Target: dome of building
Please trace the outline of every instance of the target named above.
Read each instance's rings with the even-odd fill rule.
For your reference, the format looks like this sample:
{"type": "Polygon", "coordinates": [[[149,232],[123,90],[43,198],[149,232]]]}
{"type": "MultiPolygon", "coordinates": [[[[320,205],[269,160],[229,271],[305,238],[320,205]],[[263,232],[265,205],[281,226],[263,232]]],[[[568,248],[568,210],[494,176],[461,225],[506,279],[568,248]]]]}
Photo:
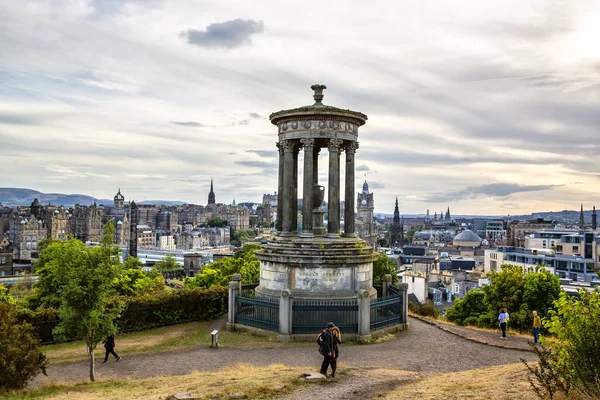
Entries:
{"type": "Polygon", "coordinates": [[[465,230],[454,237],[453,242],[454,245],[460,246],[477,247],[481,245],[482,239],[476,234],[470,230],[465,230]]]}

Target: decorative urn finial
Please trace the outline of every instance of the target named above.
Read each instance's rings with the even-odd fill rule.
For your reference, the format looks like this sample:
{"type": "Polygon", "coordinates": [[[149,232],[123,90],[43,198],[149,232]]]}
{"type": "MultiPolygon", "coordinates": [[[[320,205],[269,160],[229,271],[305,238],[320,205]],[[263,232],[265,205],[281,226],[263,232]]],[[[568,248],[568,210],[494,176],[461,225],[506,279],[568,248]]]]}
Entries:
{"type": "Polygon", "coordinates": [[[315,84],[311,86],[311,88],[314,92],[315,105],[322,105],[322,101],[324,97],[323,92],[323,90],[327,88],[325,87],[327,86],[319,84],[315,84]]]}

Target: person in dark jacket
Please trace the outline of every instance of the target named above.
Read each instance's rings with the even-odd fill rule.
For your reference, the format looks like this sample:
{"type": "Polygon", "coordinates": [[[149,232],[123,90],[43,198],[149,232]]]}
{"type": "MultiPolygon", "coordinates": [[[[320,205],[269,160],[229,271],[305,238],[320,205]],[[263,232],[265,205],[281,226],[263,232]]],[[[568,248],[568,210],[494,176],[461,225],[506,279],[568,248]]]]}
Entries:
{"type": "Polygon", "coordinates": [[[339,334],[339,330],[331,321],[327,326],[326,330],[322,333],[323,344],[319,349],[324,358],[321,366],[320,373],[327,376],[327,370],[331,364],[332,373],[330,377],[334,378],[337,367],[337,358],[339,354],[338,344],[341,344],[341,334],[339,334]]]}
{"type": "Polygon", "coordinates": [[[108,361],[109,354],[112,354],[116,359],[116,361],[120,361],[121,359],[114,350],[115,346],[115,339],[114,334],[109,336],[108,336],[105,341],[103,341],[106,352],[105,357],[103,363],[107,363],[108,361]]]}

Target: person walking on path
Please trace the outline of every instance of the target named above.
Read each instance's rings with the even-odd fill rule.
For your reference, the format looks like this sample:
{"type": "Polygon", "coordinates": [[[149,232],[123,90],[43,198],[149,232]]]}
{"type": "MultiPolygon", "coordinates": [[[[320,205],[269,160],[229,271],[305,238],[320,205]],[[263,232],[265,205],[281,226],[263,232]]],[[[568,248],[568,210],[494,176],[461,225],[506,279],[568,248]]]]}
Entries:
{"type": "Polygon", "coordinates": [[[498,317],[499,323],[502,333],[501,339],[507,340],[506,332],[507,326],[507,324],[509,320],[509,315],[506,309],[507,308],[502,308],[498,317]]]}
{"type": "Polygon", "coordinates": [[[533,330],[534,344],[538,344],[539,342],[539,335],[541,326],[541,319],[538,315],[537,311],[533,311],[533,330]]]}
{"type": "Polygon", "coordinates": [[[106,352],[105,357],[103,363],[107,363],[108,361],[109,354],[112,354],[116,359],[116,361],[120,361],[121,359],[114,350],[115,346],[115,339],[114,334],[109,336],[103,341],[106,352]]]}
{"type": "Polygon", "coordinates": [[[328,323],[326,329],[321,334],[322,344],[319,349],[320,354],[324,356],[320,371],[321,374],[327,376],[327,370],[331,364],[332,372],[331,377],[335,377],[335,374],[337,366],[337,357],[339,354],[338,343],[341,343],[341,334],[339,334],[339,329],[332,322],[328,323]],[[337,328],[337,332],[335,335],[333,329],[337,328]]]}

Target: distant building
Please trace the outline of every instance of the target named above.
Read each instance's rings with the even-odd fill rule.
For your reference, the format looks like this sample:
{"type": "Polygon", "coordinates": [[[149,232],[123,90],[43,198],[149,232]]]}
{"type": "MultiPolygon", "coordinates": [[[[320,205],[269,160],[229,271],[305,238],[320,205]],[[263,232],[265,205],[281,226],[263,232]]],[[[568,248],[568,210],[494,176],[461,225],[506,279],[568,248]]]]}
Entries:
{"type": "Polygon", "coordinates": [[[12,261],[13,257],[12,250],[12,246],[6,236],[2,236],[0,242],[0,276],[13,275],[13,265],[12,261]]]}
{"type": "Polygon", "coordinates": [[[47,238],[48,231],[42,220],[38,220],[34,217],[26,218],[15,216],[11,221],[8,240],[12,243],[13,251],[13,262],[22,263],[35,263],[39,257],[39,251],[38,246],[39,242],[47,238]]]}
{"type": "Polygon", "coordinates": [[[208,200],[208,205],[212,205],[216,204],[215,201],[215,194],[213,188],[213,180],[211,177],[210,193],[209,191],[208,200]]]}
{"type": "MultiPolygon", "coordinates": [[[[375,247],[377,243],[378,233],[378,229],[374,220],[374,200],[373,193],[370,193],[367,181],[365,180],[362,191],[358,193],[357,200],[357,214],[355,224],[355,231],[358,236],[366,241],[369,246],[375,247]]],[[[342,210],[342,215],[344,215],[342,210]]]]}
{"type": "Polygon", "coordinates": [[[70,229],[74,237],[84,242],[90,241],[93,242],[99,242],[102,234],[102,220],[103,212],[93,203],[90,207],[77,205],[72,209],[70,211],[71,216],[70,221],[70,229]]]}
{"type": "Polygon", "coordinates": [[[390,237],[389,247],[404,247],[404,228],[403,221],[400,217],[398,203],[398,199],[396,196],[395,209],[394,207],[393,220],[390,229],[390,234],[389,239],[390,237]]]}

